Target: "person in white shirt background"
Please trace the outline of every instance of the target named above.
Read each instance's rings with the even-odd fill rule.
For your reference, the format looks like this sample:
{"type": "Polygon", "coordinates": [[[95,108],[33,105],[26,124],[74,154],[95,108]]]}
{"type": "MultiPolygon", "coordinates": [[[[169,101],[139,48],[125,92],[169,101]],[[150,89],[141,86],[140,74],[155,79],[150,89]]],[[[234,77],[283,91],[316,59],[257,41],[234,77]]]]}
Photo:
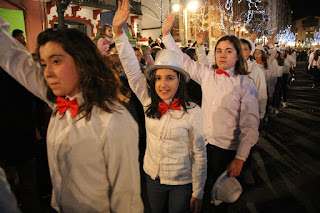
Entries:
{"type": "Polygon", "coordinates": [[[265,115],[266,111],[267,101],[268,98],[267,93],[267,87],[264,73],[255,61],[251,60],[251,55],[252,57],[255,50],[255,46],[253,42],[250,39],[246,38],[240,38],[241,46],[242,44],[242,49],[248,65],[248,77],[253,80],[254,83],[258,92],[259,113],[260,122],[260,126],[263,126],[263,119],[265,115]]]}
{"type": "Polygon", "coordinates": [[[318,82],[319,74],[319,68],[320,68],[318,60],[320,55],[320,49],[318,48],[312,53],[314,54],[310,54],[309,64],[309,68],[313,81],[312,88],[315,88],[318,82]]]}
{"type": "Polygon", "coordinates": [[[273,69],[276,70],[277,76],[276,84],[275,86],[274,97],[273,96],[274,103],[275,113],[277,116],[280,112],[279,108],[280,108],[281,99],[282,93],[282,84],[283,86],[282,79],[283,73],[286,68],[284,60],[281,56],[280,48],[276,48],[275,60],[273,60],[277,62],[275,63],[273,63],[273,69]]]}
{"type": "Polygon", "coordinates": [[[140,195],[140,181],[138,157],[138,126],[130,114],[120,103],[121,97],[119,89],[119,80],[116,76],[107,66],[95,45],[88,36],[75,29],[49,29],[39,34],[37,52],[39,56],[41,65],[33,60],[32,55],[17,41],[8,34],[8,24],[5,20],[0,18],[0,66],[31,92],[44,101],[53,109],[47,133],[47,141],[48,159],[53,190],[51,204],[54,209],[59,212],[75,212],[79,213],[88,212],[143,212],[143,207],[140,195]]]}
{"type": "Polygon", "coordinates": [[[214,70],[206,65],[201,65],[182,52],[176,44],[170,32],[173,26],[175,18],[172,11],[167,17],[162,27],[163,42],[166,48],[176,51],[182,56],[183,69],[189,73],[191,78],[201,86],[202,90],[202,112],[204,120],[204,130],[207,147],[207,156],[208,160],[207,179],[204,191],[203,206],[202,210],[205,212],[211,212],[213,207],[210,203],[211,199],[211,190],[217,178],[227,169],[230,176],[239,176],[252,147],[256,144],[259,136],[258,128],[259,122],[258,94],[254,84],[247,76],[247,63],[242,51],[239,39],[234,36],[223,36],[217,43],[215,49],[215,65],[214,70]]]}
{"type": "MultiPolygon", "coordinates": [[[[267,108],[269,107],[271,110],[272,113],[275,110],[272,110],[273,102],[273,95],[274,93],[277,76],[276,70],[274,70],[272,65],[268,63],[267,52],[263,46],[259,45],[255,47],[255,50],[253,56],[261,70],[264,72],[267,85],[268,99],[267,108]]],[[[276,63],[275,59],[274,61],[273,59],[272,63],[276,63]]]]}
{"type": "Polygon", "coordinates": [[[282,104],[284,108],[288,106],[287,101],[287,94],[289,81],[289,77],[291,74],[291,70],[294,69],[295,62],[292,56],[288,54],[288,52],[285,46],[280,46],[281,56],[284,60],[284,68],[282,78],[282,104]]]}
{"type": "Polygon", "coordinates": [[[206,153],[203,129],[203,121],[200,107],[193,102],[189,102],[186,93],[186,84],[190,79],[189,74],[180,67],[181,63],[181,57],[173,51],[164,49],[158,52],[155,61],[154,65],[149,66],[145,71],[145,76],[141,71],[137,60],[135,60],[135,55],[126,35],[123,30],[123,26],[126,22],[129,16],[129,4],[128,0],[120,2],[116,13],[113,20],[113,24],[115,35],[115,41],[119,56],[129,82],[130,87],[137,96],[144,107],[145,115],[147,138],[147,146],[143,165],[146,175],[147,197],[153,213],[162,212],[200,212],[207,169],[206,153]],[[149,80],[150,89],[148,89],[147,79],[149,80]]]}

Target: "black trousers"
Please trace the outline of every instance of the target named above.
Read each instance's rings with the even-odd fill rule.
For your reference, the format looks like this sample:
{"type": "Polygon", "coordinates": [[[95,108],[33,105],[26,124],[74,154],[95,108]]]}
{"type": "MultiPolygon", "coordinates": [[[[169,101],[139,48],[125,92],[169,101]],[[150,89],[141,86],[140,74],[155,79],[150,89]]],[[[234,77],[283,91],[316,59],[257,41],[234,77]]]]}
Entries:
{"type": "Polygon", "coordinates": [[[226,150],[210,144],[207,144],[207,178],[204,189],[203,204],[202,211],[203,213],[216,212],[224,212],[225,209],[220,208],[224,206],[224,202],[217,207],[210,203],[211,201],[211,191],[214,184],[217,178],[224,172],[235,157],[236,153],[236,151],[232,150],[226,150]]]}

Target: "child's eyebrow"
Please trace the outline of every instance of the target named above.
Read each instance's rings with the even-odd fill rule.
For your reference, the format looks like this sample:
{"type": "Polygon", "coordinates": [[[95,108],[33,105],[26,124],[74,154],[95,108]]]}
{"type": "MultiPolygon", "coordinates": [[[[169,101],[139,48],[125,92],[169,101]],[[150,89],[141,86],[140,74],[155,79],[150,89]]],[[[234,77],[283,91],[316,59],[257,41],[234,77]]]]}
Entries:
{"type": "MultiPolygon", "coordinates": [[[[49,58],[50,59],[57,56],[64,56],[61,54],[52,54],[54,55],[50,55],[49,58]]],[[[44,61],[44,59],[40,58],[40,61],[44,61]]]]}

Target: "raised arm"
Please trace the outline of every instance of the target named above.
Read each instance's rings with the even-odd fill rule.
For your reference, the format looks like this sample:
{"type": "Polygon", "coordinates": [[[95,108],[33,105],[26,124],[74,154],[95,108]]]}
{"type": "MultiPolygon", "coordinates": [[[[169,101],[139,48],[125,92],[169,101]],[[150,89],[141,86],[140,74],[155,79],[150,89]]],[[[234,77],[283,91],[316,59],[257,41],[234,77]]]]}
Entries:
{"type": "Polygon", "coordinates": [[[198,58],[198,61],[200,64],[209,66],[209,60],[207,58],[204,45],[204,34],[202,31],[196,34],[197,47],[196,50],[196,54],[198,58]]]}
{"type": "Polygon", "coordinates": [[[31,54],[29,53],[27,49],[11,36],[8,34],[7,30],[9,25],[4,19],[0,18],[0,48],[1,46],[0,55],[0,66],[22,85],[32,93],[50,105],[53,105],[46,98],[47,87],[46,87],[40,64],[34,61],[31,54]]]}
{"type": "Polygon", "coordinates": [[[115,42],[121,63],[127,76],[130,87],[137,96],[144,107],[150,104],[150,99],[148,93],[147,82],[145,77],[140,69],[139,63],[137,60],[132,47],[131,46],[126,35],[123,31],[123,26],[126,22],[129,16],[129,4],[128,0],[123,0],[123,4],[119,1],[118,5],[118,9],[114,17],[113,22],[113,27],[115,35],[115,42]]]}
{"type": "Polygon", "coordinates": [[[197,62],[193,60],[186,54],[184,54],[176,44],[170,32],[173,26],[174,22],[174,14],[172,11],[166,18],[162,26],[162,32],[163,36],[162,40],[165,45],[166,48],[169,49],[173,50],[182,55],[182,63],[183,69],[189,73],[191,78],[199,84],[201,85],[202,81],[206,74],[210,70],[207,66],[203,65],[201,65],[197,62]]]}

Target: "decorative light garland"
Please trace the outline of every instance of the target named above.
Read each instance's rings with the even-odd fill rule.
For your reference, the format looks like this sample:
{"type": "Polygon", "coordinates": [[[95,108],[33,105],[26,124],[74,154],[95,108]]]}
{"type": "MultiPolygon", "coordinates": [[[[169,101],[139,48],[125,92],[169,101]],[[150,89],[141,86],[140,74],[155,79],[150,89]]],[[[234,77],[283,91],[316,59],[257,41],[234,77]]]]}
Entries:
{"type": "Polygon", "coordinates": [[[291,32],[291,28],[292,26],[287,25],[286,29],[284,30],[280,30],[278,34],[276,36],[277,40],[281,43],[279,44],[284,44],[295,43],[296,39],[297,36],[295,35],[291,32]]]}

